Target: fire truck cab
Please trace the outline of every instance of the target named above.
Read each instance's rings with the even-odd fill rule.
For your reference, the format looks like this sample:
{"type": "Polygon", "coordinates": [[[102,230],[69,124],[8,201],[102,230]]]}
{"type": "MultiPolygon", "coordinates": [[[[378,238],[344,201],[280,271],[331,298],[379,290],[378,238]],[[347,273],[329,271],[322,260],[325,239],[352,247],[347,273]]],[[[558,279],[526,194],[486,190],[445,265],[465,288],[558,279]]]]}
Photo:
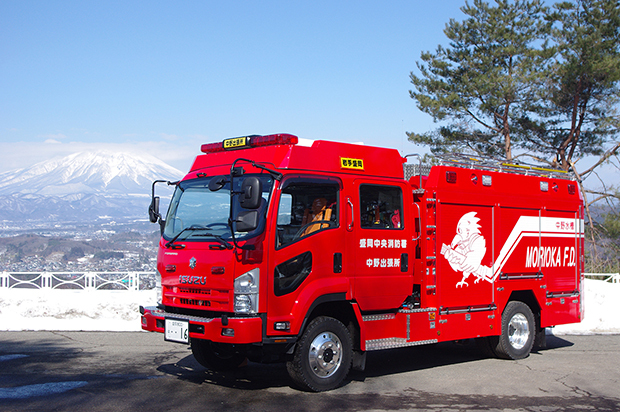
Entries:
{"type": "Polygon", "coordinates": [[[157,271],[161,284],[157,307],[141,307],[143,329],[163,333],[166,340],[189,344],[198,363],[213,370],[236,368],[247,359],[256,362],[286,362],[289,374],[298,387],[315,392],[340,386],[351,368],[363,369],[367,351],[476,338],[487,353],[512,360],[527,357],[535,343],[543,343],[546,327],[580,321],[583,315],[581,289],[583,266],[583,202],[577,184],[567,173],[489,161],[474,157],[453,157],[431,167],[409,162],[398,150],[326,141],[307,142],[288,134],[240,137],[203,145],[189,173],[180,182],[167,182],[176,187],[165,218],[160,213],[154,185],[149,219],[161,224],[162,234],[158,250],[157,271]]]}

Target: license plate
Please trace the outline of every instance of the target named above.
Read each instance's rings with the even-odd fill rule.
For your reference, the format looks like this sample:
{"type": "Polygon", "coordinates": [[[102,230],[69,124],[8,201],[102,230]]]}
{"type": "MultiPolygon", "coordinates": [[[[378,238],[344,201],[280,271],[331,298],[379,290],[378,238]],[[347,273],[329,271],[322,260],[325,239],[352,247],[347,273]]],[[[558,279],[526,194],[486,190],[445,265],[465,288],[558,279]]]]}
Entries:
{"type": "Polygon", "coordinates": [[[173,319],[165,318],[165,332],[164,336],[165,340],[170,341],[182,343],[189,343],[189,321],[185,320],[173,319]]]}

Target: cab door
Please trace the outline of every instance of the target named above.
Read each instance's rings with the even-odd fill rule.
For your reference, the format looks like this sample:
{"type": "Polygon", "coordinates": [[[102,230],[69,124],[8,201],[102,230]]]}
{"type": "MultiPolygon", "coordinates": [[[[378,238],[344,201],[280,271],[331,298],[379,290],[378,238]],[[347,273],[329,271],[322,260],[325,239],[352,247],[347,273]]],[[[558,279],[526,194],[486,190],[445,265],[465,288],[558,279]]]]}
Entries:
{"type": "Polygon", "coordinates": [[[352,248],[351,254],[354,261],[354,296],[362,311],[369,311],[393,309],[400,307],[407,297],[412,294],[413,284],[413,272],[414,245],[412,239],[414,221],[412,217],[411,204],[405,205],[403,201],[403,195],[407,189],[406,185],[396,183],[390,184],[368,179],[359,179],[354,182],[355,191],[352,195],[354,199],[354,241],[350,244],[352,248]]]}
{"type": "Polygon", "coordinates": [[[281,183],[277,201],[276,218],[271,223],[274,246],[270,255],[269,266],[267,335],[297,334],[310,307],[318,299],[339,294],[343,296],[348,290],[348,284],[343,276],[342,263],[344,251],[344,229],[341,223],[341,183],[339,179],[319,176],[299,175],[286,177],[281,183]]]}

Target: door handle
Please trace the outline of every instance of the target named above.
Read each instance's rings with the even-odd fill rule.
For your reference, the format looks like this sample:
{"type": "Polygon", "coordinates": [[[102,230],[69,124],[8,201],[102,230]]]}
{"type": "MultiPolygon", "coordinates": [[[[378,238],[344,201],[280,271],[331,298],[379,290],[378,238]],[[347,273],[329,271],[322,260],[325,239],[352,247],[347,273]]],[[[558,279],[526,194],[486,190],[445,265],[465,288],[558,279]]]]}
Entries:
{"type": "Polygon", "coordinates": [[[406,253],[402,253],[401,256],[400,267],[400,271],[404,273],[408,271],[409,265],[408,258],[408,254],[406,253]]]}
{"type": "MultiPolygon", "coordinates": [[[[420,206],[414,200],[414,205],[417,207],[418,211],[418,219],[421,225],[421,213],[420,206]]],[[[422,230],[422,229],[420,225],[418,235],[416,238],[412,239],[412,241],[416,241],[420,239],[421,238],[422,230]]],[[[416,229],[414,226],[414,230],[416,229]]]]}
{"type": "Polygon", "coordinates": [[[338,252],[335,252],[333,256],[333,272],[336,273],[342,273],[342,253],[338,252]]]}
{"type": "Polygon", "coordinates": [[[353,230],[354,222],[354,207],[352,202],[350,198],[347,198],[347,202],[350,209],[351,215],[351,219],[349,224],[348,225],[347,229],[348,231],[352,231],[353,230]]]}

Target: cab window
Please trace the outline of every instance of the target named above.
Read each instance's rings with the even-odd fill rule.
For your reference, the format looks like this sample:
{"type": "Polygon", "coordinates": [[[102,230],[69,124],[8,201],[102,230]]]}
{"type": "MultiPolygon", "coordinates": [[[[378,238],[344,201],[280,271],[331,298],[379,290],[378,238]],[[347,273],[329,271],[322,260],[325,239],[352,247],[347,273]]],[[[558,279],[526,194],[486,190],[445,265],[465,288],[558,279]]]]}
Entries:
{"type": "Polygon", "coordinates": [[[373,185],[360,185],[360,224],[362,228],[373,229],[393,229],[397,230],[403,228],[402,211],[402,190],[398,187],[393,186],[373,185]]]}
{"type": "Polygon", "coordinates": [[[340,183],[334,179],[322,178],[293,178],[284,182],[280,197],[277,221],[277,247],[280,248],[322,231],[339,227],[338,216],[338,195],[340,188],[340,183]]]}

